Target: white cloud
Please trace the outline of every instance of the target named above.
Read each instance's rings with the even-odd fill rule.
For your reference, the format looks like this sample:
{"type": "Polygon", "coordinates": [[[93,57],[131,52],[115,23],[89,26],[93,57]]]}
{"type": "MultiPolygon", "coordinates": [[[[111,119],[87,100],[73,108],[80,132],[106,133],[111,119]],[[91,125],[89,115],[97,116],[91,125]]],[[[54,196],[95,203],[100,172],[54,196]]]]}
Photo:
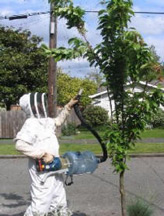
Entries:
{"type": "Polygon", "coordinates": [[[4,8],[6,9],[2,9],[4,10],[0,12],[0,16],[9,16],[13,14],[15,12],[13,10],[9,8],[4,8]]]}
{"type": "Polygon", "coordinates": [[[89,71],[91,71],[91,69],[87,60],[82,58],[78,58],[80,59],[75,59],[71,61],[72,60],[68,61],[60,61],[58,64],[58,66],[62,68],[63,71],[69,73],[71,76],[82,77],[86,76],[89,71]]]}
{"type": "Polygon", "coordinates": [[[164,36],[160,38],[158,38],[151,36],[149,36],[145,38],[145,41],[149,46],[154,45],[157,53],[161,58],[161,59],[159,60],[164,61],[164,36]]]}
{"type": "MultiPolygon", "coordinates": [[[[163,53],[164,47],[164,36],[163,38],[164,32],[164,16],[162,15],[147,15],[137,14],[132,18],[132,22],[129,25],[135,27],[138,32],[142,35],[145,41],[149,46],[154,45],[157,53],[161,58],[161,61],[164,61],[164,51],[163,53]]],[[[139,7],[135,7],[134,10],[137,11],[142,11],[139,7]]]]}
{"type": "Polygon", "coordinates": [[[156,35],[164,33],[164,16],[150,16],[136,15],[136,16],[132,18],[132,21],[130,25],[136,28],[136,30],[140,32],[142,34],[147,34],[156,35]]]}

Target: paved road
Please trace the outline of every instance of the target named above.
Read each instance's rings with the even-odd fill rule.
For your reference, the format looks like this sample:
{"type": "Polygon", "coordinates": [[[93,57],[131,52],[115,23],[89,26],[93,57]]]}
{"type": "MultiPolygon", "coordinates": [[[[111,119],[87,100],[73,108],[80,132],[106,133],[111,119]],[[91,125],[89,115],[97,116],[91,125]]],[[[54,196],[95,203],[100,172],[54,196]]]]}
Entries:
{"type": "MultiPolygon", "coordinates": [[[[120,199],[118,187],[118,175],[113,174],[113,169],[110,164],[110,160],[100,165],[98,169],[91,175],[78,176],[74,178],[74,184],[71,186],[66,188],[69,206],[73,211],[75,216],[120,216],[120,199]]],[[[125,183],[128,203],[129,201],[135,198],[141,197],[153,206],[155,212],[154,216],[164,216],[164,157],[143,157],[141,158],[133,158],[129,163],[130,171],[126,171],[125,183]]],[[[27,158],[21,158],[19,159],[0,159],[0,216],[22,216],[30,201],[29,190],[29,178],[27,170],[27,158]]]]}

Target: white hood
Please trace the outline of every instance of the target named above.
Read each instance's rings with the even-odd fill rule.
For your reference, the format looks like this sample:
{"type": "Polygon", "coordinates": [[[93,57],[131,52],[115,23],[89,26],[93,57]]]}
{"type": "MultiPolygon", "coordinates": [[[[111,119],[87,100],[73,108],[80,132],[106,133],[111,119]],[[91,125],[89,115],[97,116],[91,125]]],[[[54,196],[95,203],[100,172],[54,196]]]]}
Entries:
{"type": "Polygon", "coordinates": [[[25,94],[20,98],[19,103],[19,104],[24,112],[26,113],[27,117],[34,117],[39,118],[48,117],[46,107],[47,109],[46,102],[47,102],[46,98],[46,94],[44,93],[39,93],[35,92],[37,93],[31,93],[25,94]]]}

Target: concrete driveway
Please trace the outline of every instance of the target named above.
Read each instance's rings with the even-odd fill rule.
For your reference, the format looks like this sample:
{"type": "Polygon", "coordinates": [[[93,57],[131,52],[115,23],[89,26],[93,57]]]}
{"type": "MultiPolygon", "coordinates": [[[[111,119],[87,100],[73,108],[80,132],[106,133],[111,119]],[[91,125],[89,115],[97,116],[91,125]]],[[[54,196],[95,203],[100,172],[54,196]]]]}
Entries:
{"type": "MultiPolygon", "coordinates": [[[[91,175],[74,176],[74,183],[72,186],[66,187],[69,206],[73,211],[75,216],[120,216],[120,198],[118,184],[119,186],[118,175],[113,174],[113,168],[108,160],[106,163],[100,164],[98,169],[91,175]]],[[[133,158],[128,162],[130,170],[126,172],[125,180],[125,184],[127,195],[127,202],[129,203],[132,199],[140,197],[149,203],[154,208],[155,216],[164,216],[164,157],[140,157],[138,158],[133,158]]],[[[4,158],[0,160],[0,216],[22,216],[26,208],[30,204],[29,185],[29,178],[27,168],[27,158],[10,158],[6,159],[4,158]]]]}

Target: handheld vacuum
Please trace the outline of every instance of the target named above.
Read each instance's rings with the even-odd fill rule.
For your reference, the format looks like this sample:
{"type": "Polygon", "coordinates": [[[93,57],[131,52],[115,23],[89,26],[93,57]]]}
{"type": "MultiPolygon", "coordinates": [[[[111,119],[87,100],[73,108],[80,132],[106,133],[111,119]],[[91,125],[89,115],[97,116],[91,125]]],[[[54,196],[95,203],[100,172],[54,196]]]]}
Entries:
{"type": "MultiPolygon", "coordinates": [[[[56,173],[65,173],[66,175],[66,182],[65,180],[66,185],[71,185],[73,182],[73,175],[78,175],[86,173],[93,173],[96,169],[97,168],[99,163],[105,162],[107,158],[107,151],[105,143],[102,140],[98,133],[87,123],[83,117],[78,103],[74,105],[74,109],[77,116],[81,122],[81,125],[88,129],[96,138],[98,141],[102,149],[102,156],[98,158],[93,153],[89,151],[79,152],[72,152],[70,151],[65,153],[63,156],[59,157],[54,157],[54,159],[51,163],[47,164],[41,159],[36,160],[36,165],[38,173],[39,172],[47,172],[47,174],[43,180],[42,178],[42,182],[44,185],[45,180],[48,176],[53,175],[56,173]],[[71,178],[71,182],[67,183],[67,179],[69,177],[71,178]]],[[[81,89],[76,97],[76,98],[79,102],[82,93],[81,89]]]]}

